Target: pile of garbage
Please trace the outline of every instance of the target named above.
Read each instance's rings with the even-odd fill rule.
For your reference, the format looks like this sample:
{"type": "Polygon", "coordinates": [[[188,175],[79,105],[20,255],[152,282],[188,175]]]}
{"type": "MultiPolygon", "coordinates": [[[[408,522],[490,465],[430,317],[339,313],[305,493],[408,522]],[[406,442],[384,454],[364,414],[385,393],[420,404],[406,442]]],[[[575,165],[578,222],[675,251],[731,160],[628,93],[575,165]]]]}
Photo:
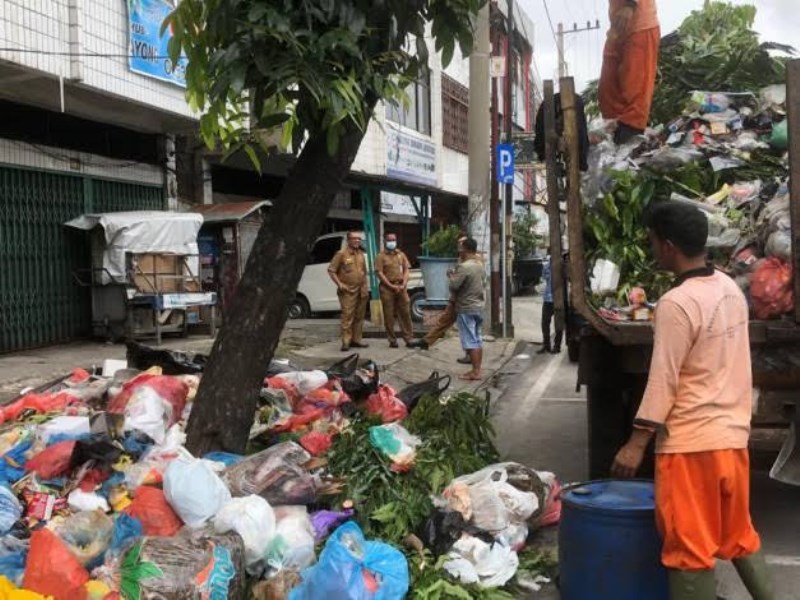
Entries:
{"type": "Polygon", "coordinates": [[[497,463],[483,399],[467,394],[445,395],[450,379],[436,374],[399,392],[380,382],[377,366],[353,356],[325,370],[303,371],[278,362],[271,364],[251,434],[251,446],[264,448],[246,456],[217,452],[196,458],[186,448],[184,430],[202,374],[204,357],[131,346],[128,364],[108,360],[100,373],[77,369],[68,376],[25,394],[0,409],[0,587],[2,597],[74,599],[203,598],[401,598],[440,579],[464,590],[541,584],[541,573],[519,565],[529,533],[560,518],[556,477],[513,463],[497,463]],[[430,555],[445,557],[438,565],[430,555]]]}
{"type": "Polygon", "coordinates": [[[792,309],[791,224],[789,209],[786,101],[786,85],[774,85],[755,93],[693,92],[685,112],[666,125],[651,130],[622,146],[615,146],[608,131],[613,125],[600,121],[591,125],[590,168],[584,179],[583,194],[588,209],[586,235],[588,255],[595,262],[590,290],[598,297],[604,318],[616,320],[647,320],[651,315],[652,302],[668,289],[669,279],[658,273],[649,255],[647,239],[640,218],[649,202],[666,201],[679,202],[700,208],[709,220],[708,254],[716,266],[736,279],[748,298],[754,319],[777,319],[792,309]],[[639,301],[629,299],[633,290],[639,301]]]}

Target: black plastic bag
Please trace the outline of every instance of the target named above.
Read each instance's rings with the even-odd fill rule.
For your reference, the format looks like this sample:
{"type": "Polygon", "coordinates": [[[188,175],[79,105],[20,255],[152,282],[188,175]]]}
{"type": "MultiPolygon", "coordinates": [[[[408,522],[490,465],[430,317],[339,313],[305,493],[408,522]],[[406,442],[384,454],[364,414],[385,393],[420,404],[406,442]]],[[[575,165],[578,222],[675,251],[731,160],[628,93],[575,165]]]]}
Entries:
{"type": "Polygon", "coordinates": [[[325,372],[329,378],[335,378],[344,379],[354,375],[358,367],[359,359],[359,354],[353,354],[331,365],[325,372]]]}
{"type": "Polygon", "coordinates": [[[363,367],[357,369],[350,375],[340,379],[342,388],[354,402],[360,402],[368,399],[369,396],[377,392],[380,384],[379,370],[376,363],[371,361],[363,367]]]}
{"type": "Polygon", "coordinates": [[[421,398],[426,395],[431,395],[438,396],[445,392],[451,383],[451,377],[448,375],[442,376],[435,370],[426,381],[409,385],[398,393],[397,396],[406,406],[410,412],[415,408],[421,398]]]}
{"type": "Polygon", "coordinates": [[[106,439],[91,438],[88,440],[81,440],[77,441],[70,460],[70,468],[73,470],[86,463],[92,461],[98,466],[109,468],[119,459],[123,452],[120,448],[106,439]]]}
{"type": "Polygon", "coordinates": [[[463,533],[467,533],[484,541],[491,544],[495,541],[491,535],[468,524],[464,519],[461,513],[455,511],[437,510],[428,518],[418,535],[425,546],[437,557],[448,553],[452,547],[461,537],[463,533]]]}
{"type": "Polygon", "coordinates": [[[129,340],[126,344],[127,350],[127,359],[129,367],[141,370],[146,370],[154,366],[161,367],[163,375],[182,375],[203,373],[208,357],[204,354],[189,352],[184,352],[153,348],[129,340]]]}

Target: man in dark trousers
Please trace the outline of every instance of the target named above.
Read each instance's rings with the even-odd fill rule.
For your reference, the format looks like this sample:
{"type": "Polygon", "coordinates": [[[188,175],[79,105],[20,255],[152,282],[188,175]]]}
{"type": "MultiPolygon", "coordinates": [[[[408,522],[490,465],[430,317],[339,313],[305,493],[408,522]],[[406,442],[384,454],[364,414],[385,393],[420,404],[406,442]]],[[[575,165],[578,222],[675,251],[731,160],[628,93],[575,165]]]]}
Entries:
{"type": "Polygon", "coordinates": [[[544,261],[542,278],[545,280],[545,287],[543,299],[541,325],[543,341],[543,345],[538,354],[552,353],[556,354],[560,353],[563,336],[563,330],[560,326],[557,318],[555,321],[555,337],[554,342],[551,346],[551,323],[555,314],[552,273],[552,259],[548,250],[548,255],[544,261]]]}

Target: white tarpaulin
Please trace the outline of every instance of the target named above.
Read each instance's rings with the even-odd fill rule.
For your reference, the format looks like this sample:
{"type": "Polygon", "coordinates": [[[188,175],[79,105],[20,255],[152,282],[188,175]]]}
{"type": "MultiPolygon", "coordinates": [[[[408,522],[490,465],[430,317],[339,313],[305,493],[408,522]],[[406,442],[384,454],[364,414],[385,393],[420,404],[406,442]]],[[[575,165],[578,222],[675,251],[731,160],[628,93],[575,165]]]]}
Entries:
{"type": "MultiPolygon", "coordinates": [[[[126,253],[141,254],[172,254],[192,257],[189,261],[189,267],[196,275],[198,250],[197,237],[203,221],[202,215],[190,212],[182,213],[162,211],[134,211],[97,214],[87,214],[65,223],[66,226],[86,231],[102,228],[105,246],[102,250],[102,267],[108,272],[103,274],[103,282],[107,283],[108,275],[119,280],[126,280],[126,253]]],[[[94,267],[101,266],[95,262],[94,267]]]]}

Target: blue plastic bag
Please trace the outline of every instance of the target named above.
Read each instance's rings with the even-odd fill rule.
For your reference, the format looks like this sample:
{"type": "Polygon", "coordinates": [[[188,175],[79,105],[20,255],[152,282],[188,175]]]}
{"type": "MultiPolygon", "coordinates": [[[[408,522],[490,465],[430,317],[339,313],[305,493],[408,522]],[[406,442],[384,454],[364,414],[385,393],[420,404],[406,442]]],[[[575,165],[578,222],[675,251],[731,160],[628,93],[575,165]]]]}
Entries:
{"type": "Polygon", "coordinates": [[[22,514],[22,506],[13,491],[5,485],[0,485],[0,535],[4,535],[10,531],[14,525],[20,518],[22,514]]]}
{"type": "Polygon", "coordinates": [[[109,553],[114,556],[119,556],[139,539],[144,536],[143,525],[139,520],[124,513],[120,513],[115,519],[111,544],[109,548],[109,553]]]}
{"type": "Polygon", "coordinates": [[[21,540],[15,537],[8,535],[0,539],[0,575],[4,576],[18,587],[22,586],[29,547],[29,542],[26,540],[21,540]]]}
{"type": "Polygon", "coordinates": [[[289,600],[316,600],[320,598],[335,598],[339,600],[399,600],[405,597],[409,588],[409,576],[407,560],[399,550],[382,542],[366,541],[359,526],[352,521],[341,526],[331,535],[322,552],[318,563],[303,572],[301,584],[290,592],[289,600]]]}
{"type": "Polygon", "coordinates": [[[234,465],[241,461],[244,457],[240,455],[226,452],[217,451],[206,454],[203,459],[224,464],[226,467],[234,465]]]}
{"type": "Polygon", "coordinates": [[[14,483],[25,475],[25,471],[24,467],[26,460],[26,454],[32,446],[33,440],[28,438],[6,452],[0,459],[0,482],[4,482],[10,485],[14,483]]]}

